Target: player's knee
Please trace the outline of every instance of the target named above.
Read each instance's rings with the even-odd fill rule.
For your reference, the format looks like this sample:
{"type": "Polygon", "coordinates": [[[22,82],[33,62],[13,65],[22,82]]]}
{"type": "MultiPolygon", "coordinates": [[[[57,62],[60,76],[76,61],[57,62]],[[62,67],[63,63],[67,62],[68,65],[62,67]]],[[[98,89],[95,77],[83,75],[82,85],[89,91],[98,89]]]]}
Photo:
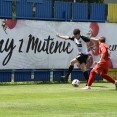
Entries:
{"type": "Polygon", "coordinates": [[[90,74],[95,74],[96,72],[93,68],[90,72],[90,74]]]}
{"type": "Polygon", "coordinates": [[[80,67],[83,73],[84,72],[86,71],[86,65],[80,65],[80,67]]]}
{"type": "Polygon", "coordinates": [[[103,77],[108,74],[103,73],[100,73],[100,76],[103,77]]]}
{"type": "Polygon", "coordinates": [[[100,73],[95,69],[93,68],[91,71],[96,73],[96,74],[100,73]]]}
{"type": "Polygon", "coordinates": [[[73,61],[72,59],[70,62],[71,65],[74,65],[75,63],[74,59],[73,61]]]}
{"type": "Polygon", "coordinates": [[[74,61],[71,61],[70,64],[73,65],[74,65],[74,61]]]}

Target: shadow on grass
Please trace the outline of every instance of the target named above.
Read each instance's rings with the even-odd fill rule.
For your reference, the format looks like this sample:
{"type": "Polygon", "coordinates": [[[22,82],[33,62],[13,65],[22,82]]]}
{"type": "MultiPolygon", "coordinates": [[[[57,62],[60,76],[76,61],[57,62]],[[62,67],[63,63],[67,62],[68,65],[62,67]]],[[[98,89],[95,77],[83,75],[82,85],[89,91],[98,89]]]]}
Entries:
{"type": "Polygon", "coordinates": [[[96,87],[107,88],[106,86],[93,86],[91,87],[96,87]]]}
{"type": "MultiPolygon", "coordinates": [[[[71,83],[70,79],[67,83],[65,83],[57,81],[32,81],[18,82],[13,82],[15,81],[7,82],[0,82],[0,86],[10,86],[23,85],[49,85],[54,84],[52,85],[57,84],[62,84],[66,85],[67,84],[71,84],[71,83]]],[[[96,85],[98,83],[107,83],[109,82],[101,81],[97,82],[99,81],[95,81],[96,85]]],[[[94,87],[99,87],[106,88],[106,86],[91,86],[94,87]]],[[[82,81],[79,83],[84,84],[86,83],[86,81],[82,81]]]]}
{"type": "Polygon", "coordinates": [[[50,81],[49,83],[49,81],[47,82],[43,81],[45,82],[41,81],[28,81],[30,82],[26,81],[28,82],[2,82],[1,81],[0,86],[11,86],[24,85],[51,85],[58,84],[62,84],[66,85],[67,84],[71,84],[71,82],[66,83],[58,82],[54,82],[50,81]]]}

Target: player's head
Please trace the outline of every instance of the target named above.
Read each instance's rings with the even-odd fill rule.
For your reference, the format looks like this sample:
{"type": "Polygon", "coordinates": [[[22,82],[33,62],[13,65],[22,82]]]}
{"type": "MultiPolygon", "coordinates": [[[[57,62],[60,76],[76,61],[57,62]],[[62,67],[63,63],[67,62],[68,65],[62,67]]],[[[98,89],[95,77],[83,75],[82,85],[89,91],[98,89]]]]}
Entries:
{"type": "Polygon", "coordinates": [[[106,42],[106,38],[104,36],[100,36],[99,39],[100,44],[101,43],[105,43],[106,42]]]}
{"type": "Polygon", "coordinates": [[[80,36],[80,30],[77,28],[73,30],[74,37],[78,39],[80,36]]]}

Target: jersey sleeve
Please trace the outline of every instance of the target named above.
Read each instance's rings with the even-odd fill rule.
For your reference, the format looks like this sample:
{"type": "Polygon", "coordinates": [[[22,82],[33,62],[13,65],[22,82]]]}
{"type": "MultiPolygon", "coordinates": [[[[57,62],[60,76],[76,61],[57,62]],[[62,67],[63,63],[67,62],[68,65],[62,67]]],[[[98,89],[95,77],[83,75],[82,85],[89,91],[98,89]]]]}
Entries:
{"type": "Polygon", "coordinates": [[[74,36],[68,38],[73,41],[74,41],[74,36]]]}
{"type": "Polygon", "coordinates": [[[89,37],[81,36],[82,39],[86,42],[90,42],[90,38],[89,37]]]}

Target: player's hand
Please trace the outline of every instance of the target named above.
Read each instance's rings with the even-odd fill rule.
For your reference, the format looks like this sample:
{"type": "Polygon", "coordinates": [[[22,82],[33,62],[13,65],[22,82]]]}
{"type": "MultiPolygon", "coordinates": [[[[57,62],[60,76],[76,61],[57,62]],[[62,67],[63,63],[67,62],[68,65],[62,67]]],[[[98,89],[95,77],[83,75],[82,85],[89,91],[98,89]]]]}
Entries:
{"type": "Polygon", "coordinates": [[[56,35],[57,37],[61,37],[60,36],[57,32],[56,35]]]}
{"type": "Polygon", "coordinates": [[[96,65],[100,65],[100,61],[97,62],[96,60],[94,63],[96,65]]]}
{"type": "Polygon", "coordinates": [[[100,61],[99,62],[98,60],[97,65],[100,65],[100,61]]]}
{"type": "Polygon", "coordinates": [[[97,61],[94,61],[96,62],[92,63],[96,65],[97,63],[97,61]]]}

